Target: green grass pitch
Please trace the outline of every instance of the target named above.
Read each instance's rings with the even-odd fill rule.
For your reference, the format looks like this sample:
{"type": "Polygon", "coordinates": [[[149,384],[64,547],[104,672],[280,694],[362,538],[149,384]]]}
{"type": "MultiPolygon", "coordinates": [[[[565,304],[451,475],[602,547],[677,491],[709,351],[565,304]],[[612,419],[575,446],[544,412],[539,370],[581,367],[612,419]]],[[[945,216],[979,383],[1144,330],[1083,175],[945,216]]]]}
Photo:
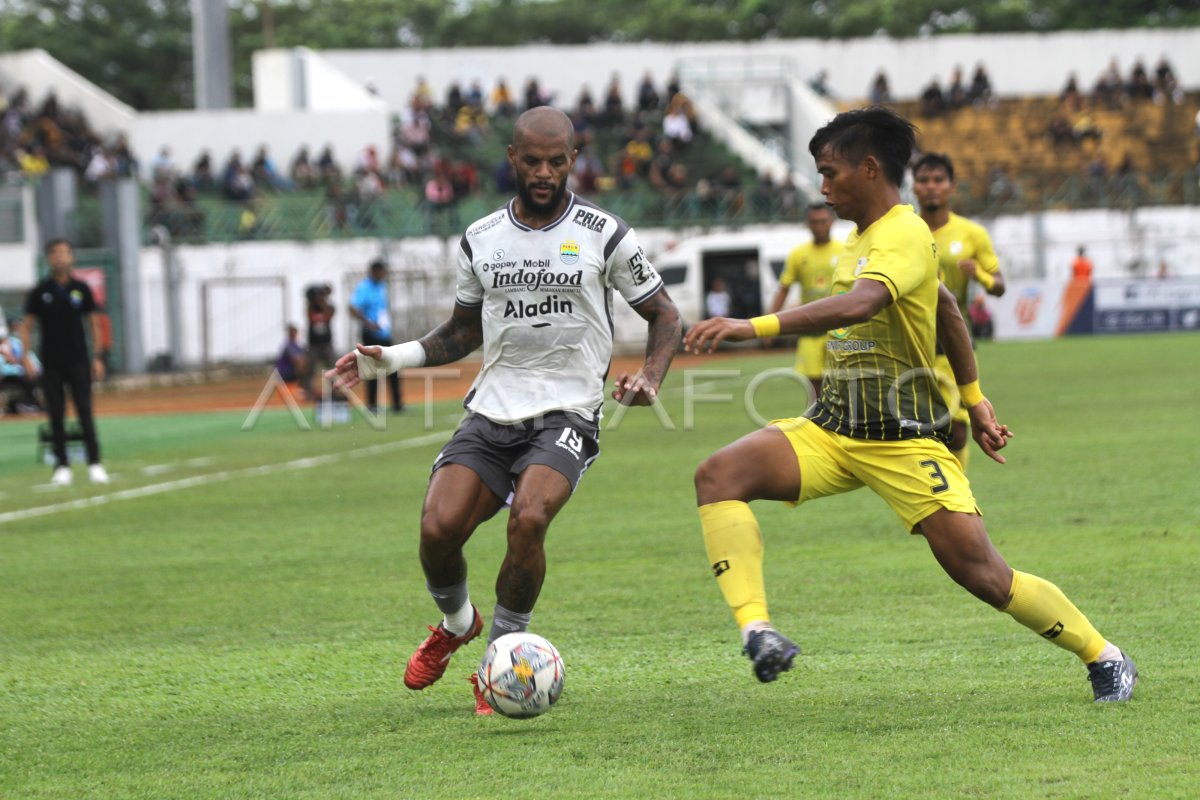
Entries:
{"type": "MultiPolygon", "coordinates": [[[[548,535],[549,574],[531,628],[557,644],[566,662],[566,690],[554,711],[531,721],[474,718],[468,676],[484,648],[479,642],[457,655],[443,681],[420,693],[402,686],[403,662],[437,616],[416,561],[418,513],[432,459],[457,417],[453,402],[434,408],[432,431],[413,413],[377,431],[362,423],[302,433],[285,412],[266,413],[252,431],[240,430],[245,414],[196,414],[100,420],[113,485],[35,492],[50,470],[32,465],[34,421],[0,424],[0,798],[477,798],[532,794],[573,798],[938,797],[1013,798],[1195,797],[1200,736],[1200,482],[1200,338],[1165,335],[982,345],[983,389],[1017,435],[1002,468],[975,451],[970,476],[991,534],[1010,564],[1057,582],[1109,638],[1131,651],[1143,672],[1136,699],[1125,706],[1095,707],[1078,661],[968,596],[943,575],[920,538],[907,535],[885,505],[866,490],[800,507],[756,503],[766,542],[766,569],[773,619],[804,648],[796,669],[769,686],[756,683],[706,562],[690,487],[694,466],[707,454],[756,426],[738,402],[696,402],[688,425],[682,369],[673,373],[662,398],[675,430],[638,408],[602,436],[603,453],[548,535]]],[[[504,536],[498,519],[482,528],[468,546],[473,598],[489,618],[504,536]]],[[[700,393],[741,395],[757,373],[790,364],[789,353],[712,362],[738,376],[689,376],[700,393]]],[[[795,386],[777,378],[762,383],[754,396],[763,417],[795,414],[795,386]]]]}

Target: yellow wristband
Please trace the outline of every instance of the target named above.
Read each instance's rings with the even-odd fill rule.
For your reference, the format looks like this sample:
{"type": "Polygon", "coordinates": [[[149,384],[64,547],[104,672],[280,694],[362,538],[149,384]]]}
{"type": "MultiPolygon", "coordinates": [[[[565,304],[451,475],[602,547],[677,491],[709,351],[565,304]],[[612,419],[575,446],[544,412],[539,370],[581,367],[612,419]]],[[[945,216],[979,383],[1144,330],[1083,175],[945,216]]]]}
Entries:
{"type": "Polygon", "coordinates": [[[975,276],[976,280],[986,289],[992,289],[995,285],[995,275],[977,267],[975,276]]]}
{"type": "Polygon", "coordinates": [[[984,399],[978,379],[968,384],[958,386],[961,401],[964,406],[969,407],[975,406],[984,399]]]}
{"type": "Polygon", "coordinates": [[[771,337],[779,334],[781,327],[779,318],[776,314],[754,317],[749,320],[754,330],[756,337],[771,337]]]}

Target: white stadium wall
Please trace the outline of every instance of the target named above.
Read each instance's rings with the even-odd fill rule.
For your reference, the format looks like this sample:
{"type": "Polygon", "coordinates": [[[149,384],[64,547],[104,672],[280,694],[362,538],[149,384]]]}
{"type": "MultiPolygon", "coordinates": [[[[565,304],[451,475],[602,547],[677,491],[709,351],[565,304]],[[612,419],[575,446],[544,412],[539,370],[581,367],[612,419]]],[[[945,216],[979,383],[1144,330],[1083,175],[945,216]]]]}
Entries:
{"type": "MultiPolygon", "coordinates": [[[[744,74],[749,75],[764,61],[790,60],[806,79],[824,68],[836,98],[863,99],[876,72],[882,68],[887,74],[894,97],[914,99],[935,75],[946,84],[954,66],[961,65],[968,79],[977,62],[985,64],[996,92],[1004,96],[1057,94],[1073,71],[1088,89],[1114,56],[1126,75],[1137,57],[1151,70],[1162,55],[1167,55],[1182,83],[1191,89],[1200,83],[1200,29],[1143,29],[1116,31],[1090,31],[1046,34],[944,35],[904,39],[877,37],[842,40],[805,39],[681,44],[656,43],[565,45],[532,45],[510,48],[457,48],[321,51],[322,58],[359,82],[371,82],[391,109],[406,107],[418,75],[427,78],[437,102],[442,102],[450,82],[459,81],[464,88],[477,78],[489,93],[498,77],[504,77],[519,103],[525,81],[532,76],[563,106],[573,106],[581,86],[588,85],[599,104],[612,75],[619,75],[626,102],[633,102],[641,77],[648,71],[661,91],[673,69],[683,61],[702,72],[706,63],[720,62],[726,75],[740,62],[745,64],[744,74]]],[[[777,94],[774,116],[782,116],[783,95],[777,94]]]]}
{"type": "Polygon", "coordinates": [[[130,138],[132,148],[141,162],[143,178],[149,178],[149,163],[164,145],[170,148],[172,158],[178,168],[189,172],[193,162],[203,149],[211,153],[214,171],[219,171],[232,150],[237,149],[246,163],[252,160],[258,147],[265,144],[281,173],[286,175],[291,160],[301,145],[307,145],[314,161],[325,144],[331,144],[336,160],[349,174],[366,145],[375,145],[386,157],[386,144],[390,139],[388,114],[378,110],[337,112],[227,110],[195,112],[142,112],[130,138]]]}

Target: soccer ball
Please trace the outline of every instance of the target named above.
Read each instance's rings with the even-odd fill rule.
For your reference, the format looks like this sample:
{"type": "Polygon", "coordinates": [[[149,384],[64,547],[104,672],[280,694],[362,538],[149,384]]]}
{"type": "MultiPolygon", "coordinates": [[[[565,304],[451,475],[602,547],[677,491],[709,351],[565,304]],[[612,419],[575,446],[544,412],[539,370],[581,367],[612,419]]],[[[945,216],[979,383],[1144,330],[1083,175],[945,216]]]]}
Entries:
{"type": "Polygon", "coordinates": [[[477,671],[478,685],[489,705],[502,715],[513,718],[531,718],[546,712],[558,700],[564,685],[564,665],[557,650],[546,638],[527,632],[505,634],[489,644],[477,671]]]}

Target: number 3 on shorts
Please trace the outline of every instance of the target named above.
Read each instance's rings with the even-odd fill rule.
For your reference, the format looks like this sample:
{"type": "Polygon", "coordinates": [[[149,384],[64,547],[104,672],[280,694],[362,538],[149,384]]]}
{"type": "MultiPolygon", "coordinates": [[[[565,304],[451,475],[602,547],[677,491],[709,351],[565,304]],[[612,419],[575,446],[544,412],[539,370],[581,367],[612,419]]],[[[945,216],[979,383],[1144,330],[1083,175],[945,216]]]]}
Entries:
{"type": "Polygon", "coordinates": [[[929,476],[939,481],[931,487],[931,492],[935,494],[945,491],[949,488],[948,483],[937,462],[933,459],[930,459],[919,462],[920,466],[929,468],[929,476]]]}

